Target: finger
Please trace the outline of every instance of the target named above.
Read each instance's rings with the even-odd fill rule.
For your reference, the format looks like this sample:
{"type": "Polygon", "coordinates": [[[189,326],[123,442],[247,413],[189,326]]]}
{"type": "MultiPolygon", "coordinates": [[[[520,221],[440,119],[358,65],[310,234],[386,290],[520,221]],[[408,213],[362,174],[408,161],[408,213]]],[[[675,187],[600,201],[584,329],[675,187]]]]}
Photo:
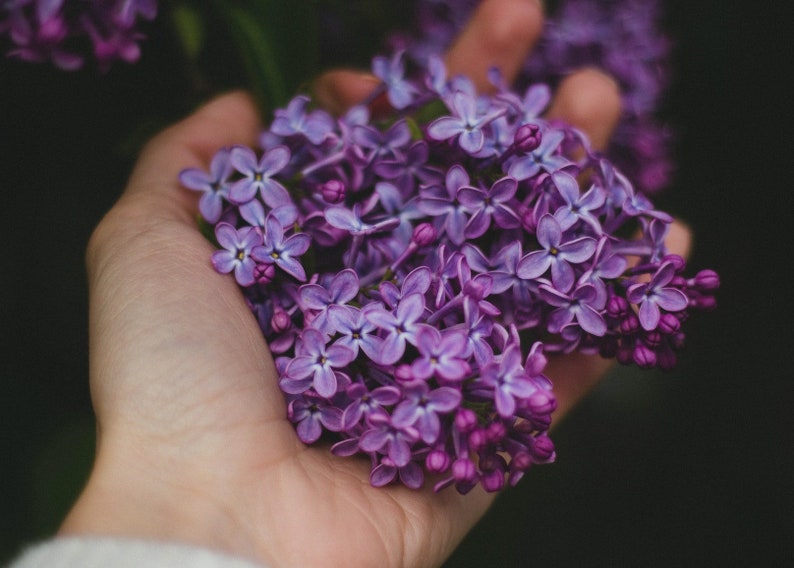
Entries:
{"type": "MultiPolygon", "coordinates": [[[[577,352],[550,358],[545,372],[553,382],[554,390],[558,405],[555,414],[555,421],[565,416],[576,403],[589,392],[610,369],[616,364],[614,360],[602,358],[598,355],[587,355],[577,352]]],[[[689,254],[691,245],[691,232],[685,225],[675,220],[669,229],[666,239],[666,246],[669,252],[686,258],[689,254]]]]}
{"type": "Polygon", "coordinates": [[[588,68],[576,72],[567,77],[561,83],[546,116],[550,119],[560,119],[585,132],[596,149],[604,149],[620,118],[622,109],[620,91],[616,82],[609,76],[595,69],[588,68]]]}
{"type": "Polygon", "coordinates": [[[491,91],[493,87],[488,80],[488,71],[493,67],[499,68],[507,84],[511,84],[518,74],[524,62],[543,31],[543,10],[539,0],[486,0],[480,3],[466,26],[449,50],[446,56],[448,75],[465,74],[473,81],[478,90],[485,92],[491,91]]]}
{"type": "MultiPolygon", "coordinates": [[[[446,54],[447,75],[465,74],[471,79],[479,90],[485,92],[494,89],[487,77],[490,67],[499,67],[508,85],[515,79],[530,51],[541,35],[543,28],[543,10],[539,0],[486,0],[480,4],[467,25],[446,54]]],[[[371,74],[349,70],[337,70],[322,74],[314,83],[315,96],[323,107],[337,115],[366,99],[379,84],[379,79],[371,74]]]]}

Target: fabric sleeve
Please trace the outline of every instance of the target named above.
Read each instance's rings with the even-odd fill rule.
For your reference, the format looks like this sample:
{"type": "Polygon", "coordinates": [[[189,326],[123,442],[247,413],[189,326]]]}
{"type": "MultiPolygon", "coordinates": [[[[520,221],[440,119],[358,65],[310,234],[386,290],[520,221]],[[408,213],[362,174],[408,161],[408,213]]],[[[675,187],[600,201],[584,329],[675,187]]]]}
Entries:
{"type": "Polygon", "coordinates": [[[64,537],[51,540],[29,547],[6,568],[176,568],[266,568],[262,565],[223,553],[176,543],[109,537],[64,537]]]}

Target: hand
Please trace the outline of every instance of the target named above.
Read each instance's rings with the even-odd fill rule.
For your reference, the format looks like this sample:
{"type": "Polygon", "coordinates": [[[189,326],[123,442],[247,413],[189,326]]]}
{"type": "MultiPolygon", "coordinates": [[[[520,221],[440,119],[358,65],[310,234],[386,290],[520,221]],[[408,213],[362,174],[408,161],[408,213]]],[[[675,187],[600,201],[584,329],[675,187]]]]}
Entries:
{"type": "MultiPolygon", "coordinates": [[[[179,541],[221,550],[276,566],[426,566],[440,564],[487,509],[493,498],[478,488],[464,497],[449,489],[435,495],[430,487],[417,492],[400,486],[378,489],[370,487],[368,462],[332,456],[326,447],[305,447],[288,421],[273,362],[257,325],[233,279],[216,273],[208,262],[213,248],[196,230],[196,197],[178,186],[177,174],[184,167],[206,167],[217,148],[235,143],[253,144],[260,128],[254,107],[248,96],[238,93],[217,99],[186,120],[158,135],[144,150],[121,199],[98,226],[89,245],[91,388],[98,425],[97,460],[86,488],[62,526],[63,534],[102,534],[179,541]]],[[[451,72],[468,71],[483,90],[488,66],[498,65],[510,81],[543,27],[539,4],[531,0],[486,0],[447,56],[451,72]]],[[[559,90],[550,113],[585,129],[597,144],[604,144],[620,113],[619,95],[612,81],[595,71],[584,71],[569,78],[559,90]]],[[[573,355],[551,361],[548,368],[560,406],[554,418],[559,419],[610,365],[599,358],[573,355]]],[[[322,97],[342,106],[359,101],[373,86],[372,80],[349,71],[325,75],[317,85],[322,97]]],[[[677,230],[669,247],[683,254],[687,236],[677,230]]]]}

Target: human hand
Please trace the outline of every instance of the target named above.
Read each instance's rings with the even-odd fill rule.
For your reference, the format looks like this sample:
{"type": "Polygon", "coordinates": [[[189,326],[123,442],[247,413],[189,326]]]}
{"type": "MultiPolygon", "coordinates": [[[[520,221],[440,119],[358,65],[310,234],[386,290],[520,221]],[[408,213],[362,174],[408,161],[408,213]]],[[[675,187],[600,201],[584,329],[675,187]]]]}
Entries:
{"type": "MultiPolygon", "coordinates": [[[[276,372],[258,326],[233,279],[216,273],[208,262],[213,248],[195,228],[196,203],[194,195],[178,188],[178,171],[186,167],[206,167],[217,148],[237,143],[252,145],[260,128],[254,106],[244,94],[233,94],[220,98],[154,139],[145,149],[121,199],[95,231],[88,250],[91,340],[91,388],[98,424],[98,457],[87,487],[63,525],[62,533],[132,536],[179,541],[222,550],[271,565],[428,566],[440,564],[486,510],[493,497],[477,488],[464,497],[452,491],[412,490],[399,486],[376,489],[369,485],[369,462],[334,457],[326,447],[302,445],[288,419],[276,372]]],[[[540,5],[531,0],[486,0],[446,58],[451,72],[468,72],[480,88],[487,89],[486,71],[497,64],[510,81],[542,28],[540,5]]],[[[571,76],[561,87],[549,113],[583,128],[597,145],[604,145],[619,115],[619,96],[613,82],[593,70],[571,76]]],[[[603,373],[609,364],[600,358],[571,355],[551,360],[546,370],[555,383],[559,418],[603,373]]],[[[347,71],[325,75],[317,85],[321,98],[343,107],[365,97],[374,84],[367,78],[347,71]]],[[[681,254],[686,238],[668,244],[681,254]]]]}

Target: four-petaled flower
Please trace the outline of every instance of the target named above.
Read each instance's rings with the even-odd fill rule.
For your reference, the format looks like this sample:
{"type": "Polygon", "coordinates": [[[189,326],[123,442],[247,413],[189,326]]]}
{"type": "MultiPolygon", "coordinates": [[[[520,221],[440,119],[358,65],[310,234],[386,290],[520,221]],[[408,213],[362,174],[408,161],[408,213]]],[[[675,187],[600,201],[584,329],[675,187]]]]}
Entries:
{"type": "Polygon", "coordinates": [[[660,308],[670,312],[677,312],[685,309],[689,302],[688,297],[679,289],[667,286],[673,279],[675,275],[674,265],[668,261],[661,265],[648,283],[639,283],[632,286],[628,289],[628,301],[639,305],[639,321],[645,331],[652,331],[656,329],[661,317],[660,308]]]}
{"type": "Polygon", "coordinates": [[[306,280],[306,274],[303,267],[296,257],[303,255],[308,250],[311,240],[306,233],[296,233],[284,239],[284,228],[277,218],[272,214],[267,217],[265,224],[264,244],[253,249],[251,255],[257,262],[272,263],[301,282],[306,280]]]}
{"type": "Polygon", "coordinates": [[[255,271],[256,263],[252,256],[252,251],[262,243],[262,236],[255,228],[247,227],[238,230],[228,223],[221,223],[216,226],[215,232],[217,241],[223,248],[214,252],[212,256],[212,264],[219,273],[228,273],[233,271],[237,282],[242,286],[251,286],[255,281],[255,271]]]}
{"type": "Polygon", "coordinates": [[[519,278],[528,279],[538,278],[551,268],[552,282],[557,289],[564,293],[571,289],[575,280],[575,272],[570,264],[579,264],[589,259],[595,251],[597,245],[596,240],[590,237],[582,237],[563,242],[563,231],[559,223],[553,216],[546,214],[539,221],[536,235],[539,243],[544,249],[530,252],[522,258],[517,267],[516,272],[519,278]]]}
{"type": "Polygon", "coordinates": [[[326,345],[325,336],[319,331],[312,328],[305,328],[301,334],[295,357],[287,365],[280,383],[283,390],[291,394],[300,394],[312,387],[321,396],[328,398],[332,397],[337,391],[338,381],[335,369],[344,368],[353,360],[354,355],[351,349],[336,344],[326,345]]]}

